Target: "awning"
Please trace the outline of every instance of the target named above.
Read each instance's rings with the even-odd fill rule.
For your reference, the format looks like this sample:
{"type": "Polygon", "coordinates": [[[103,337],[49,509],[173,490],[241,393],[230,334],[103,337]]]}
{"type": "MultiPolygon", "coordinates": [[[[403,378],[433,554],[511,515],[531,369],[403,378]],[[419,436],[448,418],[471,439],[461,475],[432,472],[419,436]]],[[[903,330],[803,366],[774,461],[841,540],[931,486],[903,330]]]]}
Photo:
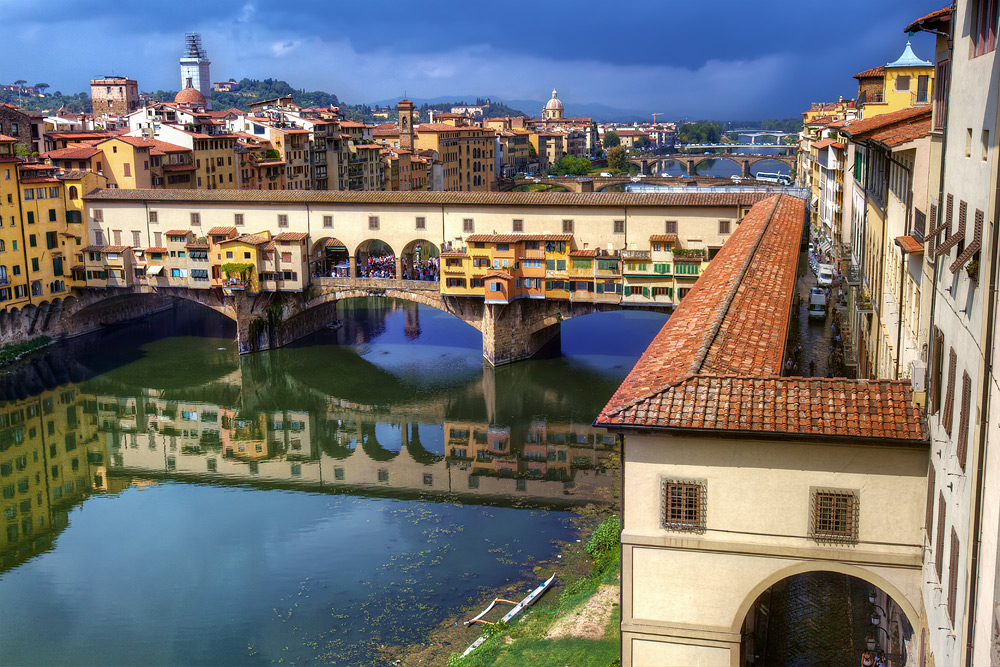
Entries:
{"type": "Polygon", "coordinates": [[[159,275],[163,269],[163,265],[152,265],[147,271],[147,276],[152,276],[159,275]]]}

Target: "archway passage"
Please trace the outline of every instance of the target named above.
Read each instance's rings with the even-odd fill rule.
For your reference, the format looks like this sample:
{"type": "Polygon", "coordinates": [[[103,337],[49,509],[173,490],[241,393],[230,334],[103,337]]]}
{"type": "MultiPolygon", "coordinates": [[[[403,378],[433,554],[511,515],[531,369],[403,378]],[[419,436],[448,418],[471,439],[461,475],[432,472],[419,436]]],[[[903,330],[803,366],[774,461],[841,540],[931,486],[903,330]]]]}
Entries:
{"type": "Polygon", "coordinates": [[[366,278],[384,278],[395,279],[399,274],[398,262],[392,247],[385,242],[377,239],[370,239],[361,243],[358,247],[355,254],[357,263],[357,277],[366,278]]]}
{"type": "Polygon", "coordinates": [[[912,625],[899,604],[885,592],[863,579],[838,572],[814,571],[793,575],[778,581],[760,595],[746,614],[741,631],[741,667],[779,665],[792,667],[884,664],[888,667],[902,667],[914,654],[912,625]]]}
{"type": "Polygon", "coordinates": [[[336,277],[345,278],[350,277],[349,253],[344,243],[335,238],[325,237],[314,242],[310,257],[310,272],[315,277],[336,277]]]}
{"type": "Polygon", "coordinates": [[[424,238],[409,242],[404,248],[401,254],[401,271],[403,280],[418,280],[438,282],[440,274],[439,247],[424,238]]]}

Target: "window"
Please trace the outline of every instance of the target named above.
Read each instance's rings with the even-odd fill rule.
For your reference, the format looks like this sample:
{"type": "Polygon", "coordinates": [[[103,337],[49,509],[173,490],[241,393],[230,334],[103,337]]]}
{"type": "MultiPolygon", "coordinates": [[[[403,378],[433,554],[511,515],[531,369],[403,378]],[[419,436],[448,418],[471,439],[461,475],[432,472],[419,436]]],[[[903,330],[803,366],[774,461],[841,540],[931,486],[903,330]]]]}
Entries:
{"type": "Polygon", "coordinates": [[[333,228],[333,215],[323,215],[323,228],[333,228]]]}
{"type": "Polygon", "coordinates": [[[466,218],[468,219],[463,219],[463,233],[470,233],[474,232],[474,219],[466,218]]]}
{"type": "Polygon", "coordinates": [[[677,234],[677,221],[671,221],[667,220],[665,224],[665,234],[677,234]]]}
{"type": "Polygon", "coordinates": [[[706,525],[706,482],[702,480],[689,480],[663,479],[661,483],[661,526],[668,530],[692,532],[704,532],[706,525]]]}
{"type": "Polygon", "coordinates": [[[925,529],[928,541],[930,541],[933,527],[933,519],[934,499],[933,492],[935,487],[936,471],[932,463],[928,470],[928,480],[927,497],[925,515],[925,529]]]}
{"type": "Polygon", "coordinates": [[[123,163],[123,175],[126,177],[131,177],[131,167],[130,163],[126,162],[127,163],[123,163]]]}
{"type": "Polygon", "coordinates": [[[951,543],[949,569],[949,579],[947,595],[947,611],[949,619],[954,628],[955,620],[959,558],[960,543],[956,532],[953,526],[951,533],[951,543]]]}
{"type": "Polygon", "coordinates": [[[416,217],[415,222],[415,229],[422,230],[426,229],[426,221],[425,217],[416,217]]]}
{"type": "Polygon", "coordinates": [[[730,233],[730,227],[731,221],[727,220],[719,220],[719,235],[725,235],[730,233]]]}
{"type": "Polygon", "coordinates": [[[288,218],[287,214],[278,214],[277,218],[277,222],[279,227],[288,227],[288,218]]]}
{"type": "Polygon", "coordinates": [[[900,75],[896,77],[896,84],[895,88],[897,92],[906,92],[910,90],[910,76],[906,75],[900,75]]]}
{"type": "Polygon", "coordinates": [[[93,209],[93,220],[96,222],[103,222],[103,209],[93,209]]]}
{"type": "Polygon", "coordinates": [[[625,220],[613,220],[613,233],[618,234],[625,232],[625,220]]]}
{"type": "Polygon", "coordinates": [[[967,446],[969,430],[971,399],[971,379],[967,372],[963,372],[963,382],[956,455],[957,455],[960,467],[964,471],[966,467],[967,446]]]}
{"type": "Polygon", "coordinates": [[[954,391],[957,357],[953,347],[949,351],[949,361],[948,380],[946,393],[941,420],[948,435],[951,436],[953,419],[954,395],[954,391]]]}
{"type": "Polygon", "coordinates": [[[930,403],[929,414],[934,414],[939,410],[941,399],[941,390],[943,371],[943,353],[944,345],[943,334],[939,328],[934,326],[933,350],[931,372],[930,403]]]}
{"type": "Polygon", "coordinates": [[[490,292],[502,292],[503,286],[501,282],[497,281],[490,281],[490,292]]]}
{"type": "Polygon", "coordinates": [[[929,75],[920,75],[917,79],[917,85],[916,104],[926,104],[929,100],[928,96],[929,86],[929,75]]]}
{"type": "Polygon", "coordinates": [[[368,228],[371,230],[379,230],[379,218],[376,216],[369,216],[368,223],[368,228]]]}
{"type": "Polygon", "coordinates": [[[512,222],[512,232],[523,232],[523,219],[514,219],[512,222]]]}
{"type": "Polygon", "coordinates": [[[939,583],[942,579],[943,554],[946,512],[946,505],[943,492],[939,492],[938,505],[938,521],[936,537],[934,559],[935,569],[939,583]]]}
{"type": "Polygon", "coordinates": [[[27,211],[27,224],[32,225],[35,223],[34,212],[32,211],[27,211]]]}
{"type": "Polygon", "coordinates": [[[564,234],[573,234],[573,220],[562,220],[562,229],[564,234]]]}
{"type": "Polygon", "coordinates": [[[31,234],[28,238],[29,242],[29,247],[37,247],[37,239],[35,234],[31,234]]]}
{"type": "Polygon", "coordinates": [[[148,211],[148,219],[149,223],[158,223],[158,212],[154,210],[148,211]]]}
{"type": "Polygon", "coordinates": [[[192,212],[190,215],[190,222],[192,226],[197,226],[201,224],[200,213],[192,212]]]}
{"type": "Polygon", "coordinates": [[[857,494],[853,491],[814,489],[812,492],[810,537],[819,542],[842,543],[856,543],[858,539],[858,524],[859,506],[857,494]]]}
{"type": "Polygon", "coordinates": [[[993,51],[995,49],[996,35],[998,0],[973,0],[972,5],[970,34],[972,38],[973,57],[977,57],[993,51]]]}
{"type": "Polygon", "coordinates": [[[56,232],[50,231],[46,233],[46,245],[47,249],[55,249],[58,245],[56,232]]]}

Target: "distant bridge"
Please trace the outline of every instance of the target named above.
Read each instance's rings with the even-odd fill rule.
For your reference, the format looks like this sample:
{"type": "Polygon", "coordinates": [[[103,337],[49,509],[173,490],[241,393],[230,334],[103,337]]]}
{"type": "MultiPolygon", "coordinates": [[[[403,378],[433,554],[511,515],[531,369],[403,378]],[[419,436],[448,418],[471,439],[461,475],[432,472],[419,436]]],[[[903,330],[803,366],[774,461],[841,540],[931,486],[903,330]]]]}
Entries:
{"type": "Polygon", "coordinates": [[[697,168],[701,163],[711,160],[729,160],[741,168],[742,176],[748,178],[752,176],[751,167],[759,162],[774,161],[781,162],[787,165],[790,169],[796,166],[797,156],[778,155],[736,154],[711,154],[705,155],[677,154],[669,156],[645,156],[629,157],[628,161],[639,166],[643,173],[650,173],[650,168],[661,162],[674,161],[684,165],[691,176],[697,175],[697,168]]]}
{"type": "MultiPolygon", "coordinates": [[[[610,187],[630,185],[694,186],[717,186],[721,179],[714,177],[695,177],[634,176],[592,177],[565,176],[561,177],[526,178],[510,180],[505,182],[509,189],[525,186],[537,185],[552,186],[563,188],[568,191],[577,193],[606,191],[610,187]]],[[[750,178],[751,184],[757,182],[750,178]]],[[[726,183],[730,183],[729,179],[725,179],[726,183]]]]}

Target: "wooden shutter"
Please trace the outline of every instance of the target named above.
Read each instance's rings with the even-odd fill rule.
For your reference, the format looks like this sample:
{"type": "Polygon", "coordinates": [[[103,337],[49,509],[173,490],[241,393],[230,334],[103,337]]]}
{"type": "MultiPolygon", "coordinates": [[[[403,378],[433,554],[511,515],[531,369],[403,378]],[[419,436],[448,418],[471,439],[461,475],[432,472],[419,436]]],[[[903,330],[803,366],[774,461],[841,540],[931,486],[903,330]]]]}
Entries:
{"type": "Polygon", "coordinates": [[[934,558],[935,569],[939,583],[942,579],[942,573],[946,510],[946,505],[943,493],[939,492],[938,507],[938,519],[934,558]]]}
{"type": "Polygon", "coordinates": [[[930,464],[928,471],[928,482],[926,506],[925,529],[929,542],[933,526],[933,518],[934,500],[933,491],[935,490],[936,472],[933,464],[930,464]]]}
{"type": "Polygon", "coordinates": [[[952,433],[955,377],[957,361],[957,357],[953,347],[949,351],[949,365],[947,389],[943,408],[942,419],[946,432],[950,437],[952,433]]]}
{"type": "Polygon", "coordinates": [[[933,351],[931,361],[931,376],[930,409],[929,414],[936,414],[940,406],[941,400],[941,392],[943,369],[943,357],[944,341],[943,332],[935,325],[933,340],[933,351]]]}
{"type": "Polygon", "coordinates": [[[955,620],[959,558],[959,542],[957,534],[954,528],[951,529],[951,549],[949,567],[949,578],[947,596],[947,609],[949,620],[954,628],[955,620]]]}
{"type": "Polygon", "coordinates": [[[962,402],[961,403],[958,436],[957,449],[956,453],[959,461],[960,466],[964,472],[966,467],[967,445],[969,433],[969,429],[971,400],[971,379],[967,372],[963,372],[962,402]]]}

